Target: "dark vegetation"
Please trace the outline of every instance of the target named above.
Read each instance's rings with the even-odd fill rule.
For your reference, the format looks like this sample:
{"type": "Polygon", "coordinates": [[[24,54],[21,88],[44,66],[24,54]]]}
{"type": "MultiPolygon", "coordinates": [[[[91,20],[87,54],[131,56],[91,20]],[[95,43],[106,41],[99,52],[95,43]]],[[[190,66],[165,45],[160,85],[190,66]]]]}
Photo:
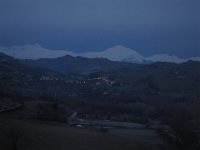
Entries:
{"type": "MultiPolygon", "coordinates": [[[[108,120],[128,122],[135,122],[142,123],[151,128],[155,129],[160,135],[164,139],[169,142],[172,147],[182,150],[195,150],[199,149],[200,114],[200,63],[192,61],[180,64],[164,63],[158,63],[141,65],[113,62],[103,59],[97,59],[75,58],[68,56],[55,59],[25,60],[17,60],[0,53],[0,111],[10,107],[19,104],[23,109],[15,114],[15,118],[21,118],[64,122],[68,122],[67,117],[76,111],[80,118],[88,120],[108,120]],[[38,103],[27,108],[26,103],[33,101],[38,103]],[[25,114],[22,110],[26,110],[25,114]]],[[[14,147],[18,147],[15,133],[12,130],[10,133],[13,139],[14,147]]]]}

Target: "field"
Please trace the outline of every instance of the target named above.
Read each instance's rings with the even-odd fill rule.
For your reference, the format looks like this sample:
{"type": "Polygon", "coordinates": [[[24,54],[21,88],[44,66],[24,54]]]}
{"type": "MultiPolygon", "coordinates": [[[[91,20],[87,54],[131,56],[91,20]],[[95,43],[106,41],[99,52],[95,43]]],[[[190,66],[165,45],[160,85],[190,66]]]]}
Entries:
{"type": "Polygon", "coordinates": [[[0,149],[5,150],[13,150],[15,146],[21,150],[67,150],[80,150],[84,149],[89,150],[132,150],[144,150],[150,148],[156,150],[162,150],[164,146],[151,144],[147,142],[132,139],[121,136],[113,135],[115,134],[103,133],[95,130],[85,129],[80,129],[74,128],[62,123],[50,122],[46,122],[35,120],[25,120],[5,119],[4,117],[0,117],[0,149]]]}
{"type": "Polygon", "coordinates": [[[164,142],[162,139],[155,130],[145,127],[145,124],[138,123],[122,122],[117,121],[101,120],[96,120],[92,122],[98,125],[103,127],[107,127],[109,133],[112,134],[117,135],[123,137],[125,137],[140,141],[157,144],[163,144],[164,142]]]}
{"type": "Polygon", "coordinates": [[[135,140],[148,142],[149,143],[159,144],[163,144],[163,141],[154,130],[148,129],[113,129],[109,131],[110,133],[124,137],[127,137],[135,140]]]}

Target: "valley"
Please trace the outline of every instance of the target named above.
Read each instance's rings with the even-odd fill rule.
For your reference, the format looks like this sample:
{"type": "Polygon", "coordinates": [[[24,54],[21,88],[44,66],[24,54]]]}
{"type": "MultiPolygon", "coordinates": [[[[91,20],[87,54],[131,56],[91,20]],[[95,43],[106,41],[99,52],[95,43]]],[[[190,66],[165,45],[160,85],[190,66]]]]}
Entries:
{"type": "MultiPolygon", "coordinates": [[[[22,140],[22,149],[56,149],[56,144],[61,149],[68,147],[72,149],[79,149],[83,148],[92,149],[101,149],[102,144],[108,149],[146,149],[150,146],[154,147],[159,150],[175,149],[195,149],[199,147],[199,137],[200,113],[199,109],[200,103],[200,62],[190,61],[180,64],[160,62],[149,64],[135,64],[120,62],[115,62],[100,58],[93,58],[91,59],[79,57],[66,56],[58,58],[31,60],[18,60],[4,54],[0,54],[0,116],[2,133],[8,134],[11,128],[19,126],[24,133],[26,138],[22,140]],[[48,144],[54,137],[58,138],[54,143],[48,144]],[[65,139],[70,142],[64,143],[65,139]],[[119,144],[108,144],[111,142],[119,144]],[[4,132],[6,127],[8,132],[4,132]],[[149,145],[143,144],[148,143],[149,145]]],[[[13,139],[4,139],[2,135],[0,139],[8,142],[13,139]]],[[[1,144],[6,148],[10,149],[8,145],[1,144]]]]}

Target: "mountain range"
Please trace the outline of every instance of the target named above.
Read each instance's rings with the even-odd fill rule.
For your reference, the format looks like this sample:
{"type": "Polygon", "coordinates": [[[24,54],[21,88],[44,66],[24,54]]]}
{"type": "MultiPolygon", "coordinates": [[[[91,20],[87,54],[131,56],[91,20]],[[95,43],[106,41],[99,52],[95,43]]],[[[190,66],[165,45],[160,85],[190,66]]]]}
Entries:
{"type": "Polygon", "coordinates": [[[38,44],[33,44],[35,45],[14,46],[6,47],[0,47],[0,52],[1,52],[19,59],[31,59],[50,58],[54,58],[61,57],[67,55],[77,57],[79,56],[87,58],[104,58],[108,59],[112,61],[119,61],[135,63],[145,63],[162,62],[181,63],[185,62],[189,60],[200,61],[200,57],[196,57],[183,59],[173,55],[163,54],[159,54],[151,56],[145,57],[134,50],[131,49],[120,45],[98,52],[91,52],[77,53],[65,50],[53,50],[44,48],[38,44]]]}

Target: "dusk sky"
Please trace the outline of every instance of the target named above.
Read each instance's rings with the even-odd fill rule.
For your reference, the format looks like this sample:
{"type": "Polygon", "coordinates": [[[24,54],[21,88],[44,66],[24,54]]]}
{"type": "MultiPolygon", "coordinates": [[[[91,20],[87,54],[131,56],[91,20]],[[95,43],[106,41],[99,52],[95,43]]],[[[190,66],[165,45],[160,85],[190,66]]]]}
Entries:
{"type": "Polygon", "coordinates": [[[23,45],[37,43],[46,48],[53,49],[64,49],[77,52],[92,51],[98,51],[117,45],[122,45],[133,49],[146,56],[163,53],[173,54],[181,57],[196,56],[200,56],[200,0],[0,0],[0,46],[23,45]]]}

